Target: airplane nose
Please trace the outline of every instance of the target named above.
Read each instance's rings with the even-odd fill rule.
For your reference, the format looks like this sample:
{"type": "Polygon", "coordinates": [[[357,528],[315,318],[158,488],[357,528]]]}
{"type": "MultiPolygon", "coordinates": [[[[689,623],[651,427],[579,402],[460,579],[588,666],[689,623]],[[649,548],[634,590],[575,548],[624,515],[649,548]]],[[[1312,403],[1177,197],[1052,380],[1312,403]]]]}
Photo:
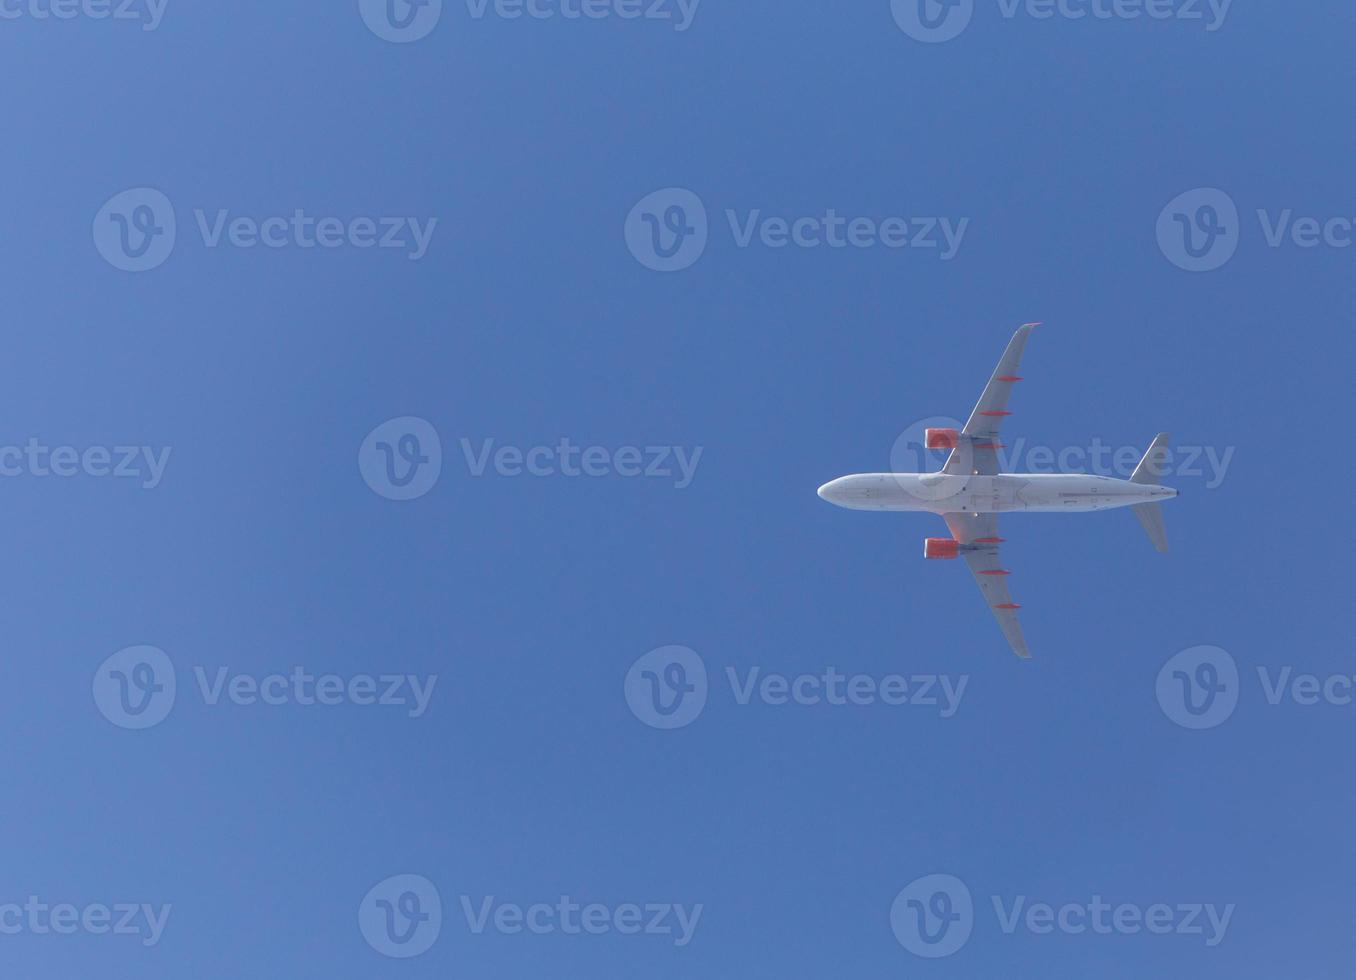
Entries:
{"type": "Polygon", "coordinates": [[[831,493],[832,481],[819,487],[817,493],[820,498],[827,501],[831,499],[831,493]]]}

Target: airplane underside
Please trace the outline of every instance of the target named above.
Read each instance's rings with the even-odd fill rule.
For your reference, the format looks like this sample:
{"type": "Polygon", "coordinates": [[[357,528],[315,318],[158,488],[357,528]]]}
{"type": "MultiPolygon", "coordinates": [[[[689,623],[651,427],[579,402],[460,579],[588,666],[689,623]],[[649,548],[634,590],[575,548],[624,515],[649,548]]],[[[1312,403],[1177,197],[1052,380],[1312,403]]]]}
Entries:
{"type": "Polygon", "coordinates": [[[920,512],[940,514],[952,535],[948,538],[929,537],[924,540],[923,556],[928,559],[963,559],[1015,654],[1025,659],[1030,656],[1006,578],[1011,574],[999,558],[1002,543],[997,515],[1004,513],[1077,513],[1129,507],[1158,552],[1169,550],[1160,503],[1178,495],[1176,490],[1158,484],[1169,434],[1159,433],[1128,480],[1082,474],[1053,474],[1001,473],[1000,432],[1013,386],[1023,380],[1017,372],[1027,340],[1036,324],[1025,324],[1015,333],[963,429],[929,428],[924,433],[925,448],[950,450],[946,463],[938,473],[871,473],[843,476],[819,487],[819,497],[840,507],[854,510],[920,512]]]}
{"type": "Polygon", "coordinates": [[[1096,511],[1154,502],[1176,496],[1176,490],[1155,485],[1139,484],[1113,478],[1072,474],[1008,474],[993,476],[956,476],[944,474],[859,474],[841,478],[821,487],[820,497],[847,509],[886,511],[917,511],[940,514],[1029,512],[1062,513],[1096,511]]]}

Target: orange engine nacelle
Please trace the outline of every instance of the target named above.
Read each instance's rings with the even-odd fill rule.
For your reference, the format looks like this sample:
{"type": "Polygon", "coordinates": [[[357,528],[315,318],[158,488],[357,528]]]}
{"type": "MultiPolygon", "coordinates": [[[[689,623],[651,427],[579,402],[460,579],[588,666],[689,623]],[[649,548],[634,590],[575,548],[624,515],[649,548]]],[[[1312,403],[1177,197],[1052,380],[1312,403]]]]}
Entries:
{"type": "Polygon", "coordinates": [[[958,558],[960,545],[957,540],[949,538],[926,538],[925,542],[924,557],[928,559],[954,559],[958,558]]]}
{"type": "Polygon", "coordinates": [[[925,444],[927,449],[957,449],[959,441],[959,431],[951,428],[927,428],[925,432],[925,444]]]}

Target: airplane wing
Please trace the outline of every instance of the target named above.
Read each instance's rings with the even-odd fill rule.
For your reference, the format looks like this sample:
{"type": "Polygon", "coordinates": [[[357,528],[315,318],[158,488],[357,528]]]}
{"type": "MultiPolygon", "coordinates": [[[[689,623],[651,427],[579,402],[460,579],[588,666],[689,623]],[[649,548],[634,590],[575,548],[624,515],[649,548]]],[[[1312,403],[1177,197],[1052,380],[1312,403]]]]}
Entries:
{"type": "Polygon", "coordinates": [[[1009,573],[1003,569],[999,560],[999,546],[1002,542],[997,533],[997,515],[990,513],[949,513],[942,515],[954,538],[964,546],[977,546],[961,552],[1004,634],[1017,656],[1026,660],[1030,655],[1016,612],[1019,607],[1012,600],[1006,580],[1009,573]]]}
{"type": "Polygon", "coordinates": [[[998,440],[1002,419],[1009,415],[1007,407],[1013,384],[1022,379],[1016,375],[1027,340],[1036,323],[1029,323],[1019,328],[1009,343],[963,430],[960,444],[952,450],[941,472],[952,475],[995,475],[999,473],[997,450],[1003,448],[998,440]]]}

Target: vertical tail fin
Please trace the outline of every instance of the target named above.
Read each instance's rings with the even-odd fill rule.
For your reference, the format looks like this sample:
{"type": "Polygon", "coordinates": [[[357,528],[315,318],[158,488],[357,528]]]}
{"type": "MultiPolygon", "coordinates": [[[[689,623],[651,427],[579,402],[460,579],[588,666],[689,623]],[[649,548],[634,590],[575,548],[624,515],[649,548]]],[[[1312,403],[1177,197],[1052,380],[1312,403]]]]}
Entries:
{"type": "Polygon", "coordinates": [[[1170,437],[1168,433],[1159,433],[1153,441],[1130,478],[1130,482],[1142,484],[1157,484],[1162,475],[1170,437]]]}
{"type": "MultiPolygon", "coordinates": [[[[1131,476],[1130,481],[1139,484],[1157,484],[1163,472],[1165,459],[1168,449],[1169,433],[1160,433],[1155,438],[1131,476]]],[[[1169,551],[1161,504],[1155,502],[1135,504],[1131,508],[1157,551],[1165,552],[1169,551]]]]}

